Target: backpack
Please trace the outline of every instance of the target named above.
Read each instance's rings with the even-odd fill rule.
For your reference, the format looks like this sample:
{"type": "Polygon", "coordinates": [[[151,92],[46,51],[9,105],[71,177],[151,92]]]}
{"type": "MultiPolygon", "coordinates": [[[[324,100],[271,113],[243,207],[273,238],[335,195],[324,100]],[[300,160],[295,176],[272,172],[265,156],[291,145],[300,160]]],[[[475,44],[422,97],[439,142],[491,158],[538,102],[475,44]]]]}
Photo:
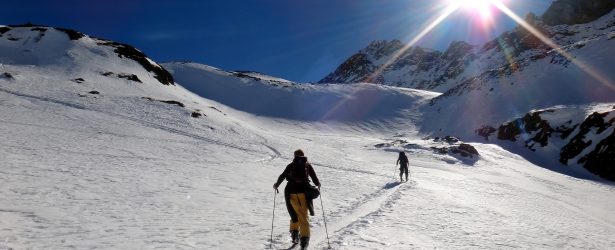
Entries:
{"type": "Polygon", "coordinates": [[[308,169],[307,158],[303,157],[299,157],[294,160],[291,164],[291,168],[288,174],[287,179],[289,181],[291,181],[297,184],[302,184],[307,185],[309,184],[308,173],[308,169]]]}
{"type": "Polygon", "coordinates": [[[409,162],[407,156],[404,154],[403,153],[400,157],[400,164],[403,165],[407,165],[409,162]]]}
{"type": "Polygon", "coordinates": [[[303,186],[305,187],[306,198],[310,200],[317,198],[320,194],[320,191],[314,186],[310,184],[309,177],[309,166],[307,163],[307,157],[300,157],[293,161],[292,166],[287,177],[287,180],[303,186]]]}

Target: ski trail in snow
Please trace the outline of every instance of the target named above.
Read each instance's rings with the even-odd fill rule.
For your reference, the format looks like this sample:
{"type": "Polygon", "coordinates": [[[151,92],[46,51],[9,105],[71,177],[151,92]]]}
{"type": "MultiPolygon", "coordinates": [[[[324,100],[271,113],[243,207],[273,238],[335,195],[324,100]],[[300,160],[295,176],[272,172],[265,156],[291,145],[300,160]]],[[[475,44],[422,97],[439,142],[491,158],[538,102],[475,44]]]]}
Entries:
{"type": "MultiPolygon", "coordinates": [[[[393,205],[400,197],[400,193],[402,186],[404,191],[411,188],[417,183],[411,181],[407,183],[389,182],[382,189],[375,193],[371,194],[367,200],[361,200],[355,208],[350,211],[343,211],[341,212],[347,214],[336,221],[331,221],[327,220],[327,225],[329,233],[329,238],[332,244],[343,244],[338,238],[343,237],[346,231],[351,230],[356,224],[367,222],[363,219],[384,209],[393,205]]],[[[324,228],[318,228],[312,236],[313,245],[326,246],[326,233],[324,228]]],[[[336,214],[330,214],[328,217],[331,217],[336,214]]]]}

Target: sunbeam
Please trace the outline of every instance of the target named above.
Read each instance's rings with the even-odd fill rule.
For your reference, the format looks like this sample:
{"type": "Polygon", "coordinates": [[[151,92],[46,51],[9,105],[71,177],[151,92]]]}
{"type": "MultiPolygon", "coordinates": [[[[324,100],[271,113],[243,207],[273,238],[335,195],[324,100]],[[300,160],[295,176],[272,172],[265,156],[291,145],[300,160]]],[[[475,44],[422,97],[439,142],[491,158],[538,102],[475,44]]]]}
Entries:
{"type": "MultiPolygon", "coordinates": [[[[447,6],[437,18],[423,29],[418,35],[407,44],[399,50],[386,62],[380,67],[371,75],[367,77],[366,82],[372,82],[374,78],[378,76],[385,69],[393,63],[404,53],[424,37],[453,13],[462,6],[458,4],[452,4],[447,6]]],[[[358,90],[355,90],[345,98],[339,101],[330,111],[323,115],[322,120],[330,116],[341,107],[346,103],[348,98],[352,98],[358,90]]]]}
{"type": "Polygon", "coordinates": [[[367,82],[372,82],[373,79],[382,73],[382,71],[393,63],[404,53],[424,37],[437,26],[453,13],[462,6],[458,4],[451,4],[443,10],[441,14],[432,22],[428,25],[413,39],[403,47],[399,50],[385,63],[375,71],[372,75],[367,78],[367,82]]]}
{"type": "Polygon", "coordinates": [[[531,33],[540,40],[548,46],[571,62],[576,65],[582,70],[605,86],[611,90],[615,91],[615,86],[611,80],[604,76],[600,73],[578,59],[569,54],[553,41],[547,37],[516,14],[504,4],[498,1],[492,1],[493,5],[516,22],[531,33]]]}

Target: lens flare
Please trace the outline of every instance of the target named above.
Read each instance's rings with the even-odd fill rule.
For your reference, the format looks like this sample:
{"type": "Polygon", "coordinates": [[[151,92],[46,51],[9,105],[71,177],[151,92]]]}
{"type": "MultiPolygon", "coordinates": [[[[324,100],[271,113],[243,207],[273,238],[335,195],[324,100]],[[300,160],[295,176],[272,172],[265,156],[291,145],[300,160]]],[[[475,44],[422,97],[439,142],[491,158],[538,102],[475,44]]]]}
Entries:
{"type": "Polygon", "coordinates": [[[448,5],[453,6],[457,9],[461,9],[468,12],[473,13],[478,13],[483,20],[492,18],[494,11],[494,4],[500,3],[500,0],[448,0],[448,5]]]}
{"type": "Polygon", "coordinates": [[[587,74],[611,90],[615,91],[615,84],[608,78],[601,73],[596,70],[589,65],[574,57],[564,50],[557,44],[552,40],[517,15],[510,9],[505,5],[500,2],[494,2],[494,6],[512,19],[536,37],[545,44],[550,47],[556,52],[563,56],[582,70],[587,74]]]}

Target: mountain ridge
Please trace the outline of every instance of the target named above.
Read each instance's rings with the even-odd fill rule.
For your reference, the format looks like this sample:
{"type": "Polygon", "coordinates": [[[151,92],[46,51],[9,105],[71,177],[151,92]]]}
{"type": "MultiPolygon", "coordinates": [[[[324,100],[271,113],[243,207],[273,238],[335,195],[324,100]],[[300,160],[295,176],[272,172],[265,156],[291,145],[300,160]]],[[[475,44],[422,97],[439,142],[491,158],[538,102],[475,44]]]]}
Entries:
{"type": "MultiPolygon", "coordinates": [[[[367,46],[344,61],[334,70],[317,83],[337,83],[364,82],[444,92],[452,88],[460,82],[480,74],[481,67],[486,68],[492,66],[504,65],[511,56],[514,61],[520,54],[534,49],[549,50],[547,46],[519,25],[511,31],[506,32],[494,39],[481,45],[471,45],[463,41],[453,41],[444,52],[426,49],[415,46],[400,54],[398,58],[392,58],[405,45],[398,40],[387,41],[381,40],[374,41],[367,46]],[[475,59],[486,53],[490,53],[489,57],[502,57],[501,59],[475,66],[475,59]],[[508,55],[502,56],[489,51],[494,50],[507,50],[508,55]],[[423,56],[412,55],[414,50],[427,51],[423,56]],[[380,59],[386,57],[386,64],[380,59]]],[[[570,43],[560,36],[572,35],[565,32],[561,32],[562,28],[556,26],[561,25],[585,24],[594,21],[611,12],[615,6],[612,1],[590,1],[568,0],[559,0],[554,2],[546,12],[540,17],[532,13],[526,15],[525,21],[561,45],[566,46],[570,43]],[[575,19],[567,16],[582,16],[587,13],[581,20],[569,21],[561,21],[555,17],[575,19]],[[579,13],[574,11],[581,9],[579,13]]]]}

